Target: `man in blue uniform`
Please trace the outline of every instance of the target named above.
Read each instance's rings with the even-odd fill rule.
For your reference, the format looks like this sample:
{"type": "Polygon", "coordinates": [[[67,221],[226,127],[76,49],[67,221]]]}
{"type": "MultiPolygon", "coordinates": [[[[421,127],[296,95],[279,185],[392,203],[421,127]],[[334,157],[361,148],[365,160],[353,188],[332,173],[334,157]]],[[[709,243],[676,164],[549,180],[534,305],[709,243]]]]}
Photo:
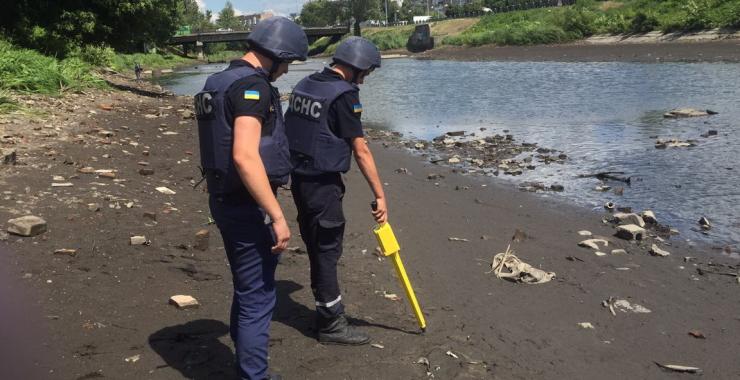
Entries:
{"type": "Polygon", "coordinates": [[[362,84],[366,76],[376,68],[380,68],[380,54],[377,48],[369,41],[360,37],[351,37],[338,46],[332,65],[303,79],[294,88],[286,115],[286,132],[288,136],[294,170],[291,176],[291,189],[298,212],[298,220],[301,234],[310,258],[311,282],[317,313],[318,340],[325,344],[361,345],[369,342],[369,335],[349,325],[345,316],[337,276],[337,264],[341,255],[345,221],[342,206],[342,201],[345,190],[341,174],[349,170],[352,153],[374,194],[377,207],[371,214],[379,224],[386,220],[387,208],[383,190],[372,155],[363,136],[361,120],[362,106],[360,102],[358,84],[362,84]]]}
{"type": "Polygon", "coordinates": [[[307,36],[298,25],[284,17],[274,17],[258,23],[248,36],[249,50],[241,59],[232,61],[228,68],[209,77],[203,90],[194,97],[198,124],[202,166],[209,190],[209,204],[212,215],[221,233],[232,273],[234,291],[231,312],[230,331],[235,347],[238,370],[241,379],[267,380],[269,325],[275,303],[274,277],[280,251],[286,248],[291,233],[276,198],[277,186],[287,183],[291,165],[278,90],[269,84],[287,71],[290,61],[307,59],[307,36]]]}

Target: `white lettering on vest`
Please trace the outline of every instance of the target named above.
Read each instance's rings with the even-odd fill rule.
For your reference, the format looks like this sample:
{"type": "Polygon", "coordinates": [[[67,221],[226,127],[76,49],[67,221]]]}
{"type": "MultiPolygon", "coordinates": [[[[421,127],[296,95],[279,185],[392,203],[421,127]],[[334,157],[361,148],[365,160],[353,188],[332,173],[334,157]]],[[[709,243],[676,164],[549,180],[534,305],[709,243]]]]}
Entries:
{"type": "Polygon", "coordinates": [[[309,118],[316,119],[320,118],[323,107],[322,103],[316,100],[304,96],[293,94],[289,101],[290,111],[304,116],[309,118]]]}

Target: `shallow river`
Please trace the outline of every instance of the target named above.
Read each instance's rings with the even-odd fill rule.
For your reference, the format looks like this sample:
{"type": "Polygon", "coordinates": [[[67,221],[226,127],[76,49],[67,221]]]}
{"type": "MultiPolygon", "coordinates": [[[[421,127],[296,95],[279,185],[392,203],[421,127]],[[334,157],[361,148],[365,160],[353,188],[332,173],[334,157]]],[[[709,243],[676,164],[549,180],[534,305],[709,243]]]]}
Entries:
{"type": "MultiPolygon", "coordinates": [[[[366,123],[398,131],[417,138],[430,139],[447,131],[466,130],[480,136],[508,132],[518,140],[564,151],[570,157],[565,165],[540,165],[532,172],[516,177],[500,177],[515,182],[534,180],[565,185],[565,192],[547,196],[563,196],[579,204],[599,209],[607,200],[639,210],[650,208],[657,213],[659,221],[680,229],[683,239],[708,241],[717,244],[740,244],[740,78],[740,64],[678,64],[479,62],[424,61],[399,59],[383,61],[383,67],[371,75],[362,87],[363,119],[366,123]],[[577,178],[577,174],[619,170],[636,179],[621,197],[592,190],[600,183],[595,179],[577,178]],[[709,109],[719,112],[716,116],[678,120],[662,118],[664,111],[681,107],[709,109]],[[698,147],[654,149],[655,138],[697,139],[698,147]],[[714,226],[707,237],[698,232],[697,220],[703,216],[708,217],[714,226]],[[718,136],[702,139],[699,135],[711,129],[719,131],[718,136]]],[[[181,71],[163,80],[164,85],[178,94],[189,95],[201,89],[207,75],[222,69],[226,65],[205,65],[181,71]]],[[[322,61],[309,61],[308,65],[291,65],[291,71],[276,83],[282,93],[287,93],[300,78],[323,67],[322,61]]]]}

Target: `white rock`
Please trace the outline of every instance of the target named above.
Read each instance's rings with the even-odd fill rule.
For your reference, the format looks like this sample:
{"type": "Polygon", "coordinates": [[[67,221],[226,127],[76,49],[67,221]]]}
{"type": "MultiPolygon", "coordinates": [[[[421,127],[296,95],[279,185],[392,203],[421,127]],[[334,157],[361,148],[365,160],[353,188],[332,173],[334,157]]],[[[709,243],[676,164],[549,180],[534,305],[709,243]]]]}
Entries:
{"type": "Polygon", "coordinates": [[[180,309],[197,308],[199,307],[199,303],[194,297],[187,295],[175,295],[170,298],[169,303],[175,306],[180,309]]]}
{"type": "Polygon", "coordinates": [[[661,249],[655,244],[653,244],[650,250],[650,252],[652,255],[665,257],[670,255],[670,252],[661,249]]]}
{"type": "Polygon", "coordinates": [[[130,237],[130,244],[133,245],[146,245],[150,244],[150,241],[144,236],[134,236],[130,237]]]}
{"type": "Polygon", "coordinates": [[[600,251],[596,251],[595,254],[597,256],[602,257],[608,255],[605,253],[600,251]]]}
{"type": "Polygon", "coordinates": [[[618,221],[620,225],[632,224],[636,225],[640,227],[644,227],[645,223],[643,219],[639,215],[632,213],[614,213],[614,218],[618,221]]]}
{"type": "Polygon", "coordinates": [[[594,329],[594,326],[589,322],[581,322],[577,324],[584,329],[594,329]]]}
{"type": "Polygon", "coordinates": [[[613,255],[616,255],[627,254],[626,250],[622,249],[615,249],[611,251],[612,256],[613,255]]]}
{"type": "Polygon", "coordinates": [[[452,164],[459,163],[461,162],[460,158],[456,157],[451,157],[453,158],[448,159],[448,163],[452,164]]]}
{"type": "Polygon", "coordinates": [[[38,235],[44,233],[47,229],[47,222],[43,219],[36,216],[29,215],[18,218],[8,220],[9,227],[8,225],[7,231],[12,234],[28,237],[38,235]]]}
{"type": "Polygon", "coordinates": [[[52,182],[51,187],[55,188],[58,187],[72,187],[75,185],[72,183],[68,182],[65,182],[61,183],[53,183],[52,182]]]}
{"type": "Polygon", "coordinates": [[[645,234],[645,229],[639,226],[632,224],[627,225],[622,225],[617,227],[617,236],[623,239],[630,240],[642,240],[645,234]]]}
{"type": "Polygon", "coordinates": [[[657,224],[657,219],[654,212],[650,210],[646,210],[641,213],[643,220],[647,223],[653,224],[657,224]]]}
{"type": "Polygon", "coordinates": [[[584,230],[580,230],[582,231],[578,231],[578,234],[581,236],[592,236],[592,233],[590,231],[584,230]]]}
{"type": "Polygon", "coordinates": [[[166,187],[157,187],[156,190],[161,193],[169,195],[175,195],[176,193],[176,192],[166,187]]]}
{"type": "Polygon", "coordinates": [[[579,246],[589,248],[596,250],[600,250],[599,244],[603,244],[606,248],[608,246],[608,242],[607,240],[599,239],[587,239],[589,240],[585,240],[578,243],[579,246]]]}

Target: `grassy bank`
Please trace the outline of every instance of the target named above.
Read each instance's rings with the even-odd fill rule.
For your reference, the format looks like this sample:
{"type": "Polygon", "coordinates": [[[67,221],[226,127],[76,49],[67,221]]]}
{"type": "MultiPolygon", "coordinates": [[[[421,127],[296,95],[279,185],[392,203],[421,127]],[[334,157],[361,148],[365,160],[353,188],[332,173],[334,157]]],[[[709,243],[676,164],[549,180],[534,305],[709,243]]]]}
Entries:
{"type": "Polygon", "coordinates": [[[443,44],[477,46],[487,44],[512,45],[559,43],[580,39],[596,34],[620,34],[643,33],[652,31],[675,32],[694,31],[715,28],[740,28],[740,0],[639,0],[607,1],[579,0],[575,6],[537,9],[484,16],[477,24],[459,35],[446,37],[443,44]]]}
{"type": "Polygon", "coordinates": [[[53,95],[59,94],[65,91],[73,91],[91,87],[104,87],[104,82],[92,75],[93,67],[79,57],[72,57],[61,60],[43,55],[35,51],[16,47],[6,41],[0,39],[0,90],[53,95]]]}

